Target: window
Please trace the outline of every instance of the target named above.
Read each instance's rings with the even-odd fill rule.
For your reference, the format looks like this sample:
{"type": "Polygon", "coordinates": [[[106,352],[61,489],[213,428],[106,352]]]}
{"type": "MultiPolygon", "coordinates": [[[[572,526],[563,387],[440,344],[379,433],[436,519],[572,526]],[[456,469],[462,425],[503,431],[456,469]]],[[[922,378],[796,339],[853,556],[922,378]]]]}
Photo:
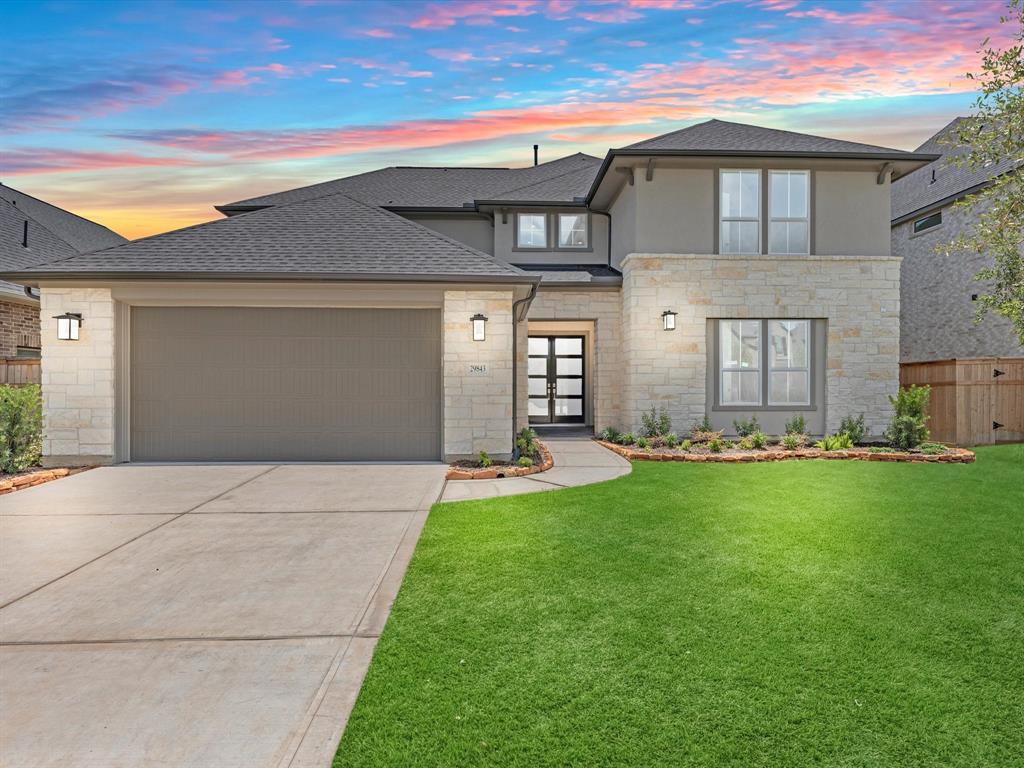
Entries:
{"type": "Polygon", "coordinates": [[[559,214],[558,218],[559,224],[559,231],[558,248],[588,248],[588,218],[586,214],[574,214],[559,214]]]}
{"type": "Polygon", "coordinates": [[[547,218],[545,214],[532,214],[518,213],[517,218],[517,246],[521,248],[547,248],[547,237],[546,228],[547,218]]]}
{"type": "Polygon", "coordinates": [[[776,171],[769,171],[769,210],[768,253],[784,255],[809,253],[809,171],[776,171]]]}
{"type": "Polygon", "coordinates": [[[722,405],[761,405],[760,365],[761,351],[761,320],[720,320],[719,339],[720,349],[721,385],[720,401],[722,405]]]}
{"type": "Polygon", "coordinates": [[[725,254],[760,254],[760,171],[736,170],[721,170],[720,175],[720,237],[719,252],[725,254]]]}
{"type": "Polygon", "coordinates": [[[810,396],[809,350],[810,324],[808,320],[768,320],[768,405],[810,405],[810,396]]]}
{"type": "Polygon", "coordinates": [[[942,215],[940,211],[917,220],[913,222],[912,229],[913,233],[916,234],[937,226],[942,223],[942,215]]]}

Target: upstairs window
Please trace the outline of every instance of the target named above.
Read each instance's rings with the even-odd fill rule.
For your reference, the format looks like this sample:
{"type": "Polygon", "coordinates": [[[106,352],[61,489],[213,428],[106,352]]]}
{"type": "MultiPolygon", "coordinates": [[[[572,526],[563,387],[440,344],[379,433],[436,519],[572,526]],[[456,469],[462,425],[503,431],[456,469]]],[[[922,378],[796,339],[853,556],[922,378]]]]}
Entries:
{"type": "Polygon", "coordinates": [[[517,246],[521,248],[548,248],[546,227],[547,219],[546,214],[536,214],[518,213],[517,218],[517,246]]]}
{"type": "Polygon", "coordinates": [[[568,249],[588,248],[588,218],[586,214],[580,213],[558,214],[559,230],[558,247],[568,249]]]}
{"type": "Polygon", "coordinates": [[[752,170],[721,170],[720,175],[720,236],[719,251],[723,254],[760,254],[760,171],[752,170]]]}
{"type": "Polygon", "coordinates": [[[917,234],[942,224],[942,217],[941,210],[925,217],[918,219],[913,222],[912,229],[913,233],[917,234]]]}
{"type": "Polygon", "coordinates": [[[768,250],[769,254],[788,255],[809,254],[809,171],[769,171],[769,213],[768,250]]]}

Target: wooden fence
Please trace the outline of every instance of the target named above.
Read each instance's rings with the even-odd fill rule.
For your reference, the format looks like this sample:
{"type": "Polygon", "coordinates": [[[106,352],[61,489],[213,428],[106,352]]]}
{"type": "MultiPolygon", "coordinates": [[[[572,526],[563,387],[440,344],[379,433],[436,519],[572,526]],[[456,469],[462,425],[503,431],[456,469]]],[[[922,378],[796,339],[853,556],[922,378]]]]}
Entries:
{"type": "Polygon", "coordinates": [[[966,446],[991,443],[1024,441],[1024,358],[993,358],[959,359],[900,365],[900,386],[929,384],[931,391],[929,428],[932,440],[966,446]]]}
{"type": "Polygon", "coordinates": [[[40,359],[0,358],[0,385],[7,384],[13,385],[40,384],[40,359]]]}

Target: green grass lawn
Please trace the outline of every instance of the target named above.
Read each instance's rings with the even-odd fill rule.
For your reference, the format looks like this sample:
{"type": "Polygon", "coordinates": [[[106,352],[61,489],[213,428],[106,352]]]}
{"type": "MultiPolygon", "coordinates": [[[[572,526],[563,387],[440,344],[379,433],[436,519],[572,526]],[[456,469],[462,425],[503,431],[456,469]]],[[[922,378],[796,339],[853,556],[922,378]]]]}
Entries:
{"type": "Polygon", "coordinates": [[[959,466],[817,461],[743,465],[635,464],[631,476],[596,486],[485,501],[438,505],[432,510],[339,749],[335,766],[934,766],[1024,766],[1024,446],[980,448],[975,465],[959,466]]]}

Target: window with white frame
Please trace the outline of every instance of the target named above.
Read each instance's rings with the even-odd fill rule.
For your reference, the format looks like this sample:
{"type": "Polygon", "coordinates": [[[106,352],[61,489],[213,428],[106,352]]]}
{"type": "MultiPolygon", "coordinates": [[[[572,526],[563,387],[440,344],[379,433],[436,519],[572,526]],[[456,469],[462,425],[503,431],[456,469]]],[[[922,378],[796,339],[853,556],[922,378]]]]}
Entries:
{"type": "Polygon", "coordinates": [[[769,174],[769,211],[768,250],[769,254],[792,255],[809,253],[809,186],[810,176],[809,171],[771,170],[769,174]]]}
{"type": "Polygon", "coordinates": [[[558,233],[558,248],[588,248],[588,216],[584,213],[572,213],[570,214],[559,214],[558,219],[559,226],[558,233]]]}
{"type": "Polygon", "coordinates": [[[809,362],[810,322],[806,320],[768,320],[768,404],[773,406],[780,405],[810,405],[810,371],[809,362]]]}
{"type": "Polygon", "coordinates": [[[762,324],[760,320],[721,320],[719,324],[720,368],[720,403],[727,406],[740,405],[751,405],[756,406],[761,404],[761,334],[762,324]]]}
{"type": "Polygon", "coordinates": [[[546,228],[547,220],[546,214],[517,213],[517,246],[521,248],[548,248],[546,228]]]}
{"type": "Polygon", "coordinates": [[[720,225],[719,252],[725,254],[753,254],[760,253],[760,185],[761,172],[756,170],[744,170],[722,169],[720,173],[720,225]]]}

